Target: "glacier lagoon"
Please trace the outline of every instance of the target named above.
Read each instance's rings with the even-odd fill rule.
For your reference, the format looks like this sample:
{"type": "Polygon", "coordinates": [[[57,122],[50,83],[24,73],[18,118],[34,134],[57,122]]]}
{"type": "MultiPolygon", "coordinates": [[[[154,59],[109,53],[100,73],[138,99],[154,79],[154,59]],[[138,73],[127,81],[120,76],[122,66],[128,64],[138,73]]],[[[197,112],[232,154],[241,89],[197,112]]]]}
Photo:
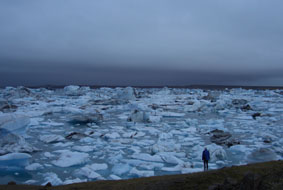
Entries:
{"type": "Polygon", "coordinates": [[[11,181],[21,184],[37,184],[44,185],[49,182],[56,185],[98,180],[113,180],[160,175],[189,173],[203,171],[201,156],[203,149],[207,147],[211,155],[208,169],[216,169],[228,166],[282,159],[283,155],[283,90],[248,90],[239,88],[219,90],[189,89],[175,88],[104,88],[92,89],[88,87],[68,86],[62,89],[47,89],[43,88],[33,89],[22,87],[7,87],[0,90],[0,183],[5,184],[11,181]]]}

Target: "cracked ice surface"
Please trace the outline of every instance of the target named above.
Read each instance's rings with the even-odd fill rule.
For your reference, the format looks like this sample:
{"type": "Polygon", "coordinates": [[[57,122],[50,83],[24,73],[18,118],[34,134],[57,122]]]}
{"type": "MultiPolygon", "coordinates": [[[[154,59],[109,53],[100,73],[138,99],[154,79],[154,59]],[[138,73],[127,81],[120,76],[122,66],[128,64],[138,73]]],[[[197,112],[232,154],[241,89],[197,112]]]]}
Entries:
{"type": "Polygon", "coordinates": [[[112,180],[159,175],[188,173],[202,171],[202,164],[201,155],[204,147],[208,148],[211,154],[210,169],[215,169],[227,166],[281,159],[283,155],[283,93],[279,90],[255,90],[233,89],[227,90],[173,89],[165,88],[161,89],[125,88],[107,88],[91,89],[87,87],[69,86],[62,89],[50,90],[42,88],[36,89],[29,89],[24,87],[0,89],[0,99],[3,104],[0,109],[0,183],[4,184],[12,180],[18,183],[35,184],[45,184],[50,182],[54,185],[67,184],[95,180],[112,180]]]}

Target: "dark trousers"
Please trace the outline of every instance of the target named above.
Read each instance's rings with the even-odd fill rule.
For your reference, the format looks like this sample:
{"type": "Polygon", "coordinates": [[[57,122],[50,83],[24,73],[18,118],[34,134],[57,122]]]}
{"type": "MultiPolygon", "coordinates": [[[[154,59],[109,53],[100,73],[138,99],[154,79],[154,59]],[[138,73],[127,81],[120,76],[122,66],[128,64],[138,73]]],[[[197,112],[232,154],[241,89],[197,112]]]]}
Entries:
{"type": "Polygon", "coordinates": [[[208,170],[208,160],[203,160],[204,166],[204,171],[208,170]]]}

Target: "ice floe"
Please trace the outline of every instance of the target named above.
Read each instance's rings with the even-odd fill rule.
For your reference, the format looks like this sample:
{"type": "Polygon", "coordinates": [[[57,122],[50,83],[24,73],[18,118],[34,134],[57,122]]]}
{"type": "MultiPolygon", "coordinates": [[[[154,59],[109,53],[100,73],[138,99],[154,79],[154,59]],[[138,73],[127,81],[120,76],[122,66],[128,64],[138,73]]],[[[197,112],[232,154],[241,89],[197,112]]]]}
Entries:
{"type": "Polygon", "coordinates": [[[23,167],[28,165],[29,164],[29,160],[31,157],[31,155],[26,153],[11,153],[1,156],[0,157],[0,167],[23,167]]]}
{"type": "Polygon", "coordinates": [[[154,176],[154,171],[143,170],[139,170],[135,168],[132,168],[129,173],[132,175],[136,176],[137,177],[147,177],[154,176]]]}
{"type": "Polygon", "coordinates": [[[51,143],[60,142],[65,140],[65,138],[60,135],[41,135],[39,138],[40,140],[46,143],[51,143]]]}
{"type": "Polygon", "coordinates": [[[0,155],[3,155],[8,153],[21,152],[29,153],[34,152],[39,150],[28,143],[27,143],[25,139],[21,136],[16,135],[5,129],[0,128],[0,155]]]}
{"type": "Polygon", "coordinates": [[[66,150],[64,151],[56,151],[60,153],[57,160],[52,161],[52,164],[56,165],[54,166],[64,167],[68,167],[72,166],[79,165],[83,164],[87,162],[89,158],[89,155],[86,153],[74,152],[66,150]]]}
{"type": "Polygon", "coordinates": [[[86,167],[83,167],[74,171],[74,175],[77,176],[82,177],[86,177],[90,179],[98,179],[103,177],[94,170],[93,169],[93,168],[89,166],[84,166],[86,167]]]}
{"type": "Polygon", "coordinates": [[[112,169],[112,171],[111,169],[112,173],[118,176],[120,176],[130,171],[131,169],[130,165],[126,164],[115,164],[112,169]]]}
{"type": "Polygon", "coordinates": [[[24,128],[30,123],[30,118],[24,115],[18,114],[3,114],[1,115],[0,116],[0,128],[8,130],[15,133],[24,128]]]}
{"type": "Polygon", "coordinates": [[[37,163],[32,163],[34,164],[31,164],[25,167],[26,170],[34,171],[35,170],[39,170],[44,168],[41,164],[37,163]]]}
{"type": "Polygon", "coordinates": [[[52,183],[50,184],[55,186],[63,184],[63,181],[59,178],[57,174],[52,172],[47,172],[49,173],[46,173],[43,175],[45,182],[41,184],[43,185],[46,185],[48,183],[52,183]]]}

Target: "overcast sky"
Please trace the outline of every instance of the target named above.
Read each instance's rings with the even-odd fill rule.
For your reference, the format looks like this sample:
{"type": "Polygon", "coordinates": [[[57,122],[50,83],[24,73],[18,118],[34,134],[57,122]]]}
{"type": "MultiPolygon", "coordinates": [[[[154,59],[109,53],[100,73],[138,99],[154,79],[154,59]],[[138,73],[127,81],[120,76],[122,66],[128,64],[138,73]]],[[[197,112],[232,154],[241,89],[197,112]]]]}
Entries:
{"type": "Polygon", "coordinates": [[[0,86],[13,85],[79,84],[98,85],[180,85],[203,84],[239,85],[283,85],[283,0],[200,0],[196,1],[184,0],[25,0],[0,0],[0,86]]]}

